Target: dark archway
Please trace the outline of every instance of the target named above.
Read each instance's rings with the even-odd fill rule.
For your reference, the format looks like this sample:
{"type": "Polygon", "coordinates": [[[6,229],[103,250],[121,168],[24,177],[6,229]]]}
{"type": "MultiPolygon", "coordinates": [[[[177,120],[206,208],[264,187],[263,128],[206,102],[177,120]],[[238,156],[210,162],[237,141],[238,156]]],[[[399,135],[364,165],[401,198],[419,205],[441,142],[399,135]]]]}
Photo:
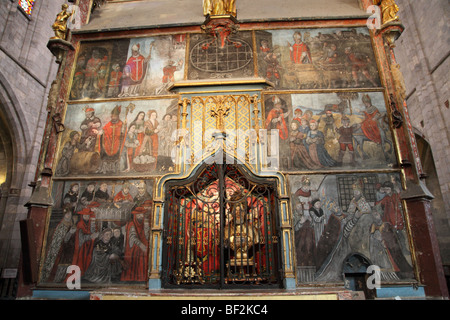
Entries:
{"type": "Polygon", "coordinates": [[[371,275],[368,269],[372,264],[369,259],[361,254],[355,253],[356,254],[351,254],[344,260],[342,268],[342,272],[344,276],[345,287],[353,291],[360,291],[364,292],[365,298],[368,299],[374,299],[376,296],[376,289],[368,287],[368,282],[371,275]]]}
{"type": "Polygon", "coordinates": [[[0,227],[2,224],[5,212],[7,202],[11,185],[14,162],[13,142],[9,128],[9,127],[1,111],[0,114],[0,227]]]}

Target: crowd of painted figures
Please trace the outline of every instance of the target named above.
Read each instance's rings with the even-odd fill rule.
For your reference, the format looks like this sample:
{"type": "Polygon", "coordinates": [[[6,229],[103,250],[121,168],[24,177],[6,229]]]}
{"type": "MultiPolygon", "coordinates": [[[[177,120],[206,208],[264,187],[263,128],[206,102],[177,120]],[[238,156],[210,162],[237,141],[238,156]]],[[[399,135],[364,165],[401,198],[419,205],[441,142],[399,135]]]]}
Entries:
{"type": "Polygon", "coordinates": [[[70,184],[61,201],[61,219],[50,234],[46,258],[42,270],[41,280],[45,282],[63,283],[67,278],[67,268],[72,265],[78,266],[80,270],[81,281],[89,283],[134,282],[147,280],[147,268],[149,229],[149,222],[153,202],[152,197],[148,190],[148,182],[142,181],[127,181],[118,185],[114,182],[89,182],[83,185],[85,189],[81,192],[80,183],[76,182],[70,184]]]}
{"type": "Polygon", "coordinates": [[[364,93],[362,100],[365,107],[361,115],[357,114],[349,115],[346,110],[339,110],[340,106],[331,104],[324,106],[320,112],[313,113],[310,109],[303,111],[301,107],[294,107],[293,116],[277,95],[272,98],[273,107],[267,114],[265,125],[268,130],[278,130],[279,136],[280,154],[289,155],[287,165],[281,166],[282,170],[315,170],[337,168],[345,166],[358,167],[374,166],[375,165],[386,166],[393,161],[393,148],[392,141],[389,135],[388,124],[385,111],[374,106],[369,95],[364,93]],[[368,149],[377,150],[369,154],[368,149]],[[365,141],[371,143],[365,145],[365,141]]]}
{"type": "Polygon", "coordinates": [[[127,117],[130,105],[125,109],[121,105],[117,105],[111,110],[110,119],[105,125],[92,107],[85,107],[85,118],[81,123],[78,129],[73,128],[67,140],[62,148],[60,159],[57,166],[56,175],[63,176],[84,173],[89,174],[143,172],[157,174],[161,172],[168,172],[173,170],[173,164],[171,158],[174,144],[173,133],[177,127],[177,113],[167,113],[160,119],[157,110],[153,109],[146,111],[138,111],[134,119],[128,124],[127,117]],[[126,116],[123,115],[123,110],[126,109],[126,116]]]}
{"type": "Polygon", "coordinates": [[[320,190],[312,184],[310,178],[303,177],[292,196],[294,230],[299,282],[315,281],[339,281],[342,276],[341,272],[344,261],[350,254],[355,253],[363,254],[371,263],[380,267],[382,281],[395,281],[401,279],[411,279],[413,275],[409,244],[408,243],[400,196],[402,188],[399,179],[394,175],[384,175],[377,177],[381,180],[375,184],[364,181],[364,177],[356,176],[353,183],[349,186],[348,203],[343,204],[343,199],[335,199],[329,194],[336,194],[337,184],[324,183],[320,190]],[[367,194],[369,188],[373,188],[372,200],[367,194]]]}

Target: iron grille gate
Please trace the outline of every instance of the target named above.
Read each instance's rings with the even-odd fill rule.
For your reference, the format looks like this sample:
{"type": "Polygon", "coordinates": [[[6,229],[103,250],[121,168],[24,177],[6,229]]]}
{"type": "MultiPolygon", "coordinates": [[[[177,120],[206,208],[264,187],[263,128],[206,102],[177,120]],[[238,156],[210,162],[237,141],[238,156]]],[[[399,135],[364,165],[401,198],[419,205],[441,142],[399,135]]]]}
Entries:
{"type": "Polygon", "coordinates": [[[281,287],[279,232],[277,215],[278,209],[277,202],[276,185],[274,181],[250,179],[240,171],[239,165],[222,165],[214,164],[204,167],[196,177],[180,185],[170,184],[166,190],[165,221],[162,280],[163,287],[233,288],[246,287],[281,287]]]}

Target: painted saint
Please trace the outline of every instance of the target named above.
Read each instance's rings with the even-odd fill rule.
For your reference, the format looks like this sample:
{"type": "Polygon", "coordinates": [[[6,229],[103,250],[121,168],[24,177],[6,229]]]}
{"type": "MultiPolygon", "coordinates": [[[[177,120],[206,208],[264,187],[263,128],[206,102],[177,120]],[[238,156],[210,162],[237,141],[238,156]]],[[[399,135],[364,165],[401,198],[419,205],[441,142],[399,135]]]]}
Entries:
{"type": "Polygon", "coordinates": [[[143,56],[140,51],[140,43],[134,44],[131,48],[131,55],[127,61],[123,71],[122,78],[122,90],[118,96],[120,97],[135,96],[140,95],[141,85],[147,73],[148,65],[149,61],[151,57],[151,52],[153,45],[153,43],[150,44],[149,55],[146,57],[143,56]]]}
{"type": "Polygon", "coordinates": [[[285,140],[288,138],[288,128],[286,123],[286,119],[289,113],[282,109],[282,102],[278,96],[274,96],[272,100],[273,102],[273,108],[269,112],[266,119],[265,124],[266,129],[270,130],[275,129],[279,130],[279,135],[280,139],[285,140]]]}
{"type": "Polygon", "coordinates": [[[290,58],[292,63],[297,64],[310,64],[312,63],[312,59],[310,50],[308,45],[302,41],[302,34],[299,32],[295,32],[293,36],[294,42],[294,44],[290,44],[288,41],[288,44],[290,52],[290,58]]]}

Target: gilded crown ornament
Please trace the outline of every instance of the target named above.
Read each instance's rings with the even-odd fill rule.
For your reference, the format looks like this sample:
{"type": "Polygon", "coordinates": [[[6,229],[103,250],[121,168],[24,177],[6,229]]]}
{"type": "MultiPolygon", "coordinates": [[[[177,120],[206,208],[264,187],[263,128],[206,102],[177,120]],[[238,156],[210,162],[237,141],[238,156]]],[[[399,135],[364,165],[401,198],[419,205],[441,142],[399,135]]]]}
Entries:
{"type": "Polygon", "coordinates": [[[211,111],[211,116],[216,118],[216,130],[218,130],[221,132],[225,132],[225,123],[224,118],[228,115],[230,108],[225,102],[225,98],[221,97],[219,102],[217,106],[213,109],[211,111]]]}

